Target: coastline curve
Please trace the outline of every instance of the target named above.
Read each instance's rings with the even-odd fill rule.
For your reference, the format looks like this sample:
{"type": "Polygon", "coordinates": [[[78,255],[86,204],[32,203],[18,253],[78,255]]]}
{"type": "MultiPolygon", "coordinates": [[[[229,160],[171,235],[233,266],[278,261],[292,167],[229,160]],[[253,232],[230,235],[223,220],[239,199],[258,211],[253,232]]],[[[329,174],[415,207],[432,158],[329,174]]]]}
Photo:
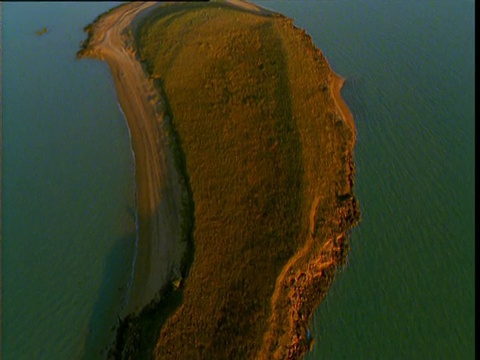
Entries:
{"type": "Polygon", "coordinates": [[[136,251],[132,272],[133,279],[123,315],[137,314],[149,304],[159,300],[161,289],[175,278],[180,277],[180,265],[186,249],[185,235],[182,230],[182,215],[185,192],[182,186],[181,176],[177,171],[167,132],[168,120],[164,115],[165,104],[155,88],[153,83],[145,73],[131,45],[132,40],[126,30],[139,14],[152,9],[158,3],[154,2],[135,3],[119,6],[102,15],[92,24],[85,29],[89,33],[89,37],[78,54],[78,58],[91,58],[105,61],[109,67],[114,81],[118,100],[127,121],[134,155],[137,208],[137,238],[136,251]]]}

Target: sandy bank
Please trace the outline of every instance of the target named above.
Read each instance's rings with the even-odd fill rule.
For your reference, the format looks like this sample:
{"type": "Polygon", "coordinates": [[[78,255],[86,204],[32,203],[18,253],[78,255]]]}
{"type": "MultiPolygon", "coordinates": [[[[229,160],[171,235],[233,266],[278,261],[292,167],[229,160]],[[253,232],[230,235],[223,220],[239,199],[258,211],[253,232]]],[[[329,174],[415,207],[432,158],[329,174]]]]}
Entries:
{"type": "Polygon", "coordinates": [[[254,12],[260,14],[269,14],[270,12],[252,3],[246,2],[248,1],[234,0],[226,0],[225,2],[230,4],[240,9],[242,9],[254,12]]]}
{"type": "Polygon", "coordinates": [[[131,285],[129,300],[123,315],[137,312],[156,298],[161,287],[179,274],[179,265],[185,250],[185,243],[182,239],[181,225],[182,199],[182,190],[171,150],[168,146],[168,139],[165,133],[167,119],[163,115],[164,104],[136,57],[133,48],[129,45],[132,41],[124,31],[138,14],[155,6],[155,2],[140,3],[134,2],[118,7],[99,17],[95,23],[88,28],[90,35],[86,47],[78,56],[103,60],[108,64],[114,81],[118,99],[126,117],[131,136],[131,140],[135,158],[138,220],[138,238],[137,259],[135,264],[133,281],[131,285]]]}
{"type": "Polygon", "coordinates": [[[342,115],[343,120],[346,122],[353,132],[356,136],[356,130],[354,122],[353,116],[348,107],[344,101],[341,95],[341,90],[345,82],[345,79],[332,71],[333,78],[331,86],[332,97],[334,98],[336,104],[342,115]]]}

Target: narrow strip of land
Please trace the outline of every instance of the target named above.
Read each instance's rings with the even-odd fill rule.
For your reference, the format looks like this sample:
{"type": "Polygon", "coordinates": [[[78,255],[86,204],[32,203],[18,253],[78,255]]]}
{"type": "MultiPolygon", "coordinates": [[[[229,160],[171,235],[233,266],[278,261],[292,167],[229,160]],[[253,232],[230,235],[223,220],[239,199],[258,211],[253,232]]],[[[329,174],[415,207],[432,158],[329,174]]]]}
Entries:
{"type": "Polygon", "coordinates": [[[89,43],[82,56],[104,60],[110,68],[115,85],[119,102],[125,114],[130,131],[133,150],[135,155],[138,222],[138,252],[130,299],[125,314],[137,312],[156,297],[161,287],[170,280],[169,272],[181,259],[184,249],[181,244],[181,189],[172,154],[167,145],[164,122],[163,105],[151,81],[146,75],[128,42],[131,41],[124,32],[138,14],[156,4],[155,2],[138,3],[134,2],[115,9],[99,18],[90,31],[89,43]]]}

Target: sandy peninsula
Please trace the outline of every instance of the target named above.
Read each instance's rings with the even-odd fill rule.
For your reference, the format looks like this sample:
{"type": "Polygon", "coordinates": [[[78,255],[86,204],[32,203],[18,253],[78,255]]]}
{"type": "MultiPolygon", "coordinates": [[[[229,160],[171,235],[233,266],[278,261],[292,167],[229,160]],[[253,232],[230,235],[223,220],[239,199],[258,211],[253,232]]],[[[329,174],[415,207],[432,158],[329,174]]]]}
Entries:
{"type": "Polygon", "coordinates": [[[308,328],[313,312],[325,296],[339,266],[345,265],[348,249],[348,231],[361,220],[357,202],[353,195],[355,128],[352,115],[340,95],[344,80],[332,71],[323,55],[306,32],[293,25],[293,20],[243,1],[232,0],[224,2],[200,3],[161,3],[169,6],[157,6],[153,3],[130,3],[111,10],[86,28],[90,36],[78,56],[105,60],[112,73],[120,103],[127,119],[135,155],[138,217],[138,251],[130,297],[112,356],[116,358],[275,359],[300,359],[313,344],[308,328]],[[129,27],[140,13],[143,19],[132,32],[129,27]]]}

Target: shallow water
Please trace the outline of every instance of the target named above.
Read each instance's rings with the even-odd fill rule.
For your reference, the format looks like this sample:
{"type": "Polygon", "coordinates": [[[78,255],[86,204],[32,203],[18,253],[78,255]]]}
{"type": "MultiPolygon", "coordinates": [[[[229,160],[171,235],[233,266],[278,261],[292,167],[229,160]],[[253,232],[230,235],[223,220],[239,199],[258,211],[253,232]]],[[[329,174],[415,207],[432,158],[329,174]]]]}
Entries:
{"type": "Polygon", "coordinates": [[[4,359],[58,359],[95,358],[114,333],[110,329],[117,321],[116,316],[125,295],[125,285],[129,276],[134,244],[134,170],[127,126],[118,106],[112,81],[105,63],[92,60],[75,60],[80,41],[86,38],[82,28],[116,3],[12,3],[3,3],[3,79],[2,228],[2,261],[3,287],[2,350],[4,359]],[[39,38],[34,31],[47,26],[48,32],[39,38]]]}
{"type": "Polygon", "coordinates": [[[326,57],[334,70],[348,79],[342,94],[354,116],[357,129],[355,156],[357,170],[355,192],[362,210],[362,223],[353,230],[349,263],[335,281],[325,301],[316,312],[312,324],[312,331],[317,344],[307,359],[438,358],[474,358],[474,5],[472,1],[380,2],[371,0],[361,2],[353,1],[323,2],[305,1],[253,1],[296,19],[296,25],[306,29],[326,57]]]}

